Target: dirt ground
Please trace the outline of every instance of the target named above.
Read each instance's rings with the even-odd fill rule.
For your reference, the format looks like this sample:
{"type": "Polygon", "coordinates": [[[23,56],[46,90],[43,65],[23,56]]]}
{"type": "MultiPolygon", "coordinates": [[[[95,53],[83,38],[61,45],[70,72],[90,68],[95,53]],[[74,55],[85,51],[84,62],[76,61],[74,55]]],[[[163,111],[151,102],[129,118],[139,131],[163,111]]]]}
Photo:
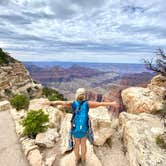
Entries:
{"type": "Polygon", "coordinates": [[[18,143],[18,138],[15,132],[15,125],[13,120],[9,112],[7,111],[1,111],[0,114],[0,165],[3,166],[27,166],[29,165],[25,157],[21,148],[21,146],[19,142],[18,143]]]}

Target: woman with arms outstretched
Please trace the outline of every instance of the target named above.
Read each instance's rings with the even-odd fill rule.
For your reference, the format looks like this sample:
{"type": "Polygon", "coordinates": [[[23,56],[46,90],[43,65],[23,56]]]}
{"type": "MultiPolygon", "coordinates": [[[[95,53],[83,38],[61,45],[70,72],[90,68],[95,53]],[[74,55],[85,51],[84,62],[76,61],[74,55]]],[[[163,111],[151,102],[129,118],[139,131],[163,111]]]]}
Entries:
{"type": "Polygon", "coordinates": [[[120,105],[116,102],[103,102],[89,101],[85,100],[85,89],[83,88],[78,88],[75,95],[75,101],[51,101],[50,104],[51,106],[61,105],[67,108],[72,108],[73,111],[75,111],[74,122],[74,126],[72,130],[72,135],[74,138],[74,151],[76,163],[77,166],[81,160],[83,166],[85,165],[86,161],[86,155],[87,149],[86,145],[88,126],[88,114],[89,108],[95,108],[99,106],[111,106],[116,110],[118,110],[119,106],[120,105]],[[80,144],[81,146],[81,156],[80,158],[79,152],[80,144]]]}

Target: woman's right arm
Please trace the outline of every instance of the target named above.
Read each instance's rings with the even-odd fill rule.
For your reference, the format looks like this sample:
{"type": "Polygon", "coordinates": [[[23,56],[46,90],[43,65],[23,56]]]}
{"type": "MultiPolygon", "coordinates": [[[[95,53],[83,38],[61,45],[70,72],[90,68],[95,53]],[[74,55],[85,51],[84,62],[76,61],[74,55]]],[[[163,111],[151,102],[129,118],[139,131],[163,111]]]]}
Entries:
{"type": "Polygon", "coordinates": [[[88,101],[88,104],[90,108],[95,108],[101,106],[110,106],[114,107],[115,110],[118,110],[119,109],[119,105],[116,101],[110,102],[100,102],[92,101],[88,101]]]}
{"type": "Polygon", "coordinates": [[[71,107],[73,102],[74,101],[51,101],[50,100],[49,105],[54,106],[61,105],[65,107],[71,107]]]}

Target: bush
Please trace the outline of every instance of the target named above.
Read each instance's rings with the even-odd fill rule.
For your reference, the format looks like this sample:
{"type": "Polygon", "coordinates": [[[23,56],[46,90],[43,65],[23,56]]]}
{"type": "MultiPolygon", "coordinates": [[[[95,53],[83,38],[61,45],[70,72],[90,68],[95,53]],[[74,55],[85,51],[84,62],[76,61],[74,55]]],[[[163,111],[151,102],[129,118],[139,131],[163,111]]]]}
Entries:
{"type": "Polygon", "coordinates": [[[14,58],[10,57],[8,53],[3,51],[0,47],[0,64],[7,64],[11,62],[15,62],[16,60],[14,58]]]}
{"type": "Polygon", "coordinates": [[[63,94],[61,94],[57,91],[54,89],[46,87],[44,87],[43,90],[43,95],[44,95],[51,101],[60,100],[65,101],[68,99],[64,98],[63,94]]]}
{"type": "Polygon", "coordinates": [[[28,109],[29,104],[29,100],[26,96],[17,94],[13,96],[10,101],[11,105],[15,108],[16,108],[17,111],[23,109],[28,109]]]}
{"type": "Polygon", "coordinates": [[[31,138],[35,138],[38,133],[43,132],[46,130],[47,130],[48,126],[49,125],[45,125],[46,122],[50,122],[49,121],[48,115],[43,113],[42,109],[38,109],[40,110],[30,110],[27,114],[26,118],[24,118],[21,122],[21,124],[24,128],[25,126],[23,133],[25,135],[31,138]]]}

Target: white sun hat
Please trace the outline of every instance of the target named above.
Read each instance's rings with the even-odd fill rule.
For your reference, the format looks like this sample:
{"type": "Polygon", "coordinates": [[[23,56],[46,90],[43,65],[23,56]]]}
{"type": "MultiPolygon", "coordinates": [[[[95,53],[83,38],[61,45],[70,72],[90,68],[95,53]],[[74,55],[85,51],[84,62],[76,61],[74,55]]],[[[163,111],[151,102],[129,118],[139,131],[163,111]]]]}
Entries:
{"type": "Polygon", "coordinates": [[[78,98],[78,96],[83,95],[85,95],[85,89],[83,88],[79,88],[76,90],[75,99],[76,101],[78,98]]]}

